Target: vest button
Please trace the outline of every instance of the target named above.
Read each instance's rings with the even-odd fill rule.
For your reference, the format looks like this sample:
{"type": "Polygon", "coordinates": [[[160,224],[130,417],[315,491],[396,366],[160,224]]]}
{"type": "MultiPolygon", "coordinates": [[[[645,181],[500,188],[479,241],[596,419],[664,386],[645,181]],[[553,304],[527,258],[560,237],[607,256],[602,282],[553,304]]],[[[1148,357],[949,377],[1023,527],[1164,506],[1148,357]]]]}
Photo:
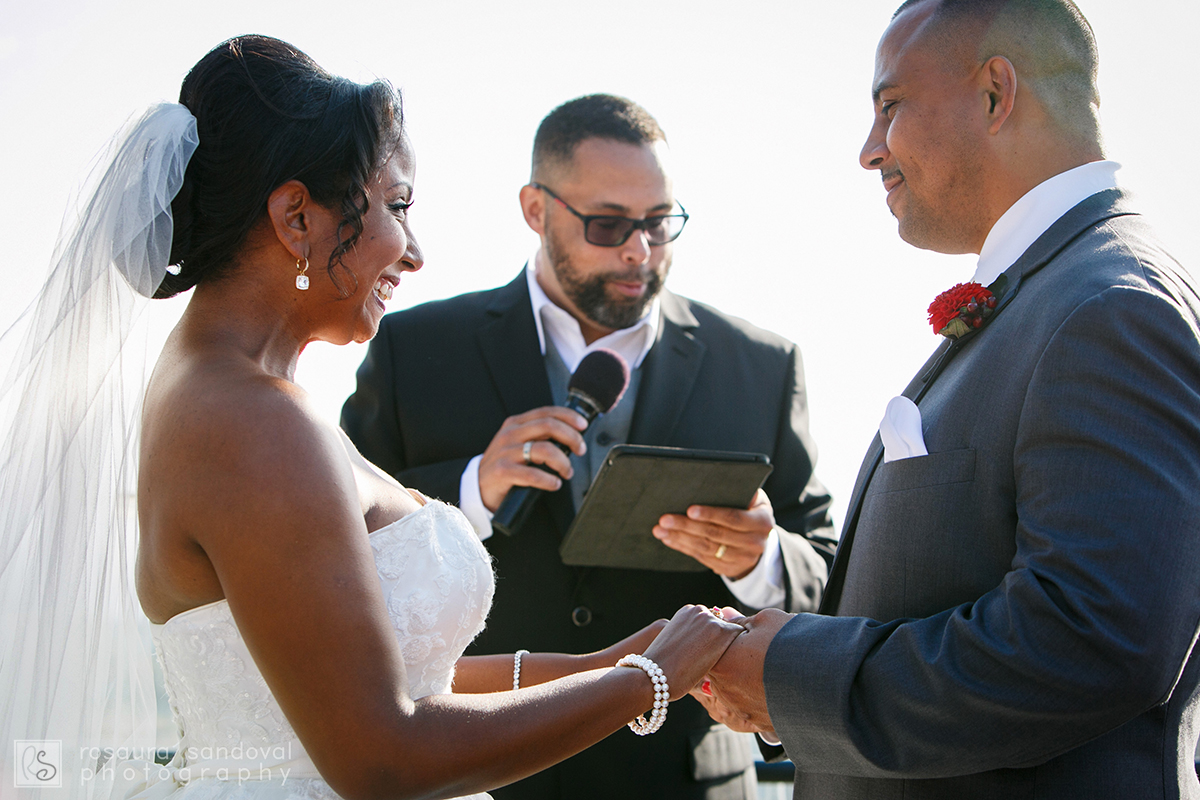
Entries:
{"type": "Polygon", "coordinates": [[[612,443],[613,437],[606,431],[599,433],[596,438],[596,442],[601,446],[607,446],[612,443]]]}
{"type": "Polygon", "coordinates": [[[592,613],[590,609],[584,606],[578,606],[571,613],[571,619],[575,626],[580,627],[586,627],[592,620],[592,613]]]}

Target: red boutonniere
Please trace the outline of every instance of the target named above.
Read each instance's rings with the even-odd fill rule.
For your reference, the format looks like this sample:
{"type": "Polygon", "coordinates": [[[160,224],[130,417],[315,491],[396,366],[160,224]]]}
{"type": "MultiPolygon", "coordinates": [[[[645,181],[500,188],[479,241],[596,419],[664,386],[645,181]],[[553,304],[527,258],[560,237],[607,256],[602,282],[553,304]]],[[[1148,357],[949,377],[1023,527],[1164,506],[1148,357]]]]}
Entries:
{"type": "Polygon", "coordinates": [[[956,285],[937,296],[928,308],[928,318],[934,332],[951,339],[956,339],[975,329],[980,328],[996,307],[997,301],[993,292],[977,283],[966,283],[956,285]]]}

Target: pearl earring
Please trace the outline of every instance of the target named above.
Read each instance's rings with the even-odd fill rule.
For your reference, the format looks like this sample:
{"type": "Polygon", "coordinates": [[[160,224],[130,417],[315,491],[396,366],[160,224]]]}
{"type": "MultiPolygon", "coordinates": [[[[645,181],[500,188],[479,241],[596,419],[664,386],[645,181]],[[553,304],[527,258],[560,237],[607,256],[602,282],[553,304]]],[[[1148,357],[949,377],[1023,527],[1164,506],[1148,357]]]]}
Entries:
{"type": "Polygon", "coordinates": [[[299,271],[295,283],[297,289],[303,291],[308,289],[310,282],[309,277],[305,274],[308,268],[309,263],[307,258],[297,258],[296,262],[296,266],[299,271]],[[300,264],[303,260],[303,265],[300,264]]]}

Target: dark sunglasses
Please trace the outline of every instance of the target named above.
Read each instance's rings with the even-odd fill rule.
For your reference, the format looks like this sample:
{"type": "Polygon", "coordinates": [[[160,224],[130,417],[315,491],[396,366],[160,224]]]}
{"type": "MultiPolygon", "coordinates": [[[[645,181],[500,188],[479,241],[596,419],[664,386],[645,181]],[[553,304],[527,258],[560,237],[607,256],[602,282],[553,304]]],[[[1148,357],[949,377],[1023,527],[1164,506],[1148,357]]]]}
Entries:
{"type": "Polygon", "coordinates": [[[640,219],[611,215],[584,215],[573,208],[549,188],[539,183],[531,182],[532,186],[545,192],[584,223],[584,239],[591,244],[603,247],[615,247],[623,245],[636,230],[645,230],[648,244],[654,246],[661,245],[674,241],[681,233],[689,217],[682,205],[678,203],[681,213],[669,215],[658,215],[640,219]]]}

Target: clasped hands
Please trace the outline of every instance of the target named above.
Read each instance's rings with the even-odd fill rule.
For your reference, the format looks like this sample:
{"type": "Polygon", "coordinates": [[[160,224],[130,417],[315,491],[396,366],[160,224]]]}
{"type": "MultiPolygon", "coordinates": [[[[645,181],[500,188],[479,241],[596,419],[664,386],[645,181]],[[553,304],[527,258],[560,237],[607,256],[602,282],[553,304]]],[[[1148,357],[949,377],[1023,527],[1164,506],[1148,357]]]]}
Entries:
{"type": "Polygon", "coordinates": [[[720,608],[723,618],[744,627],[744,632],[736,637],[699,685],[689,693],[705,707],[712,719],[736,731],[760,733],[777,740],[767,707],[763,682],[763,667],[767,651],[775,635],[795,615],[776,609],[765,609],[750,617],[742,616],[735,608],[720,608]]]}
{"type": "MultiPolygon", "coordinates": [[[[578,413],[562,407],[551,406],[534,409],[506,419],[481,457],[479,469],[480,499],[493,513],[513,486],[528,486],[555,492],[573,473],[569,457],[558,445],[582,457],[586,451],[583,435],[588,423],[578,413]]],[[[734,580],[743,578],[758,564],[775,523],[772,506],[765,492],[760,488],[747,510],[691,505],[685,514],[669,514],[662,516],[652,532],[664,544],[695,559],[716,573],[734,580]]]]}
{"type": "Polygon", "coordinates": [[[794,615],[775,609],[767,609],[747,618],[731,607],[717,608],[689,605],[682,608],[669,623],[661,620],[599,653],[601,665],[611,664],[622,653],[643,652],[657,662],[671,679],[672,700],[685,691],[699,701],[713,719],[737,731],[761,733],[773,740],[777,738],[768,712],[762,678],[765,656],[773,638],[794,615]]]}

